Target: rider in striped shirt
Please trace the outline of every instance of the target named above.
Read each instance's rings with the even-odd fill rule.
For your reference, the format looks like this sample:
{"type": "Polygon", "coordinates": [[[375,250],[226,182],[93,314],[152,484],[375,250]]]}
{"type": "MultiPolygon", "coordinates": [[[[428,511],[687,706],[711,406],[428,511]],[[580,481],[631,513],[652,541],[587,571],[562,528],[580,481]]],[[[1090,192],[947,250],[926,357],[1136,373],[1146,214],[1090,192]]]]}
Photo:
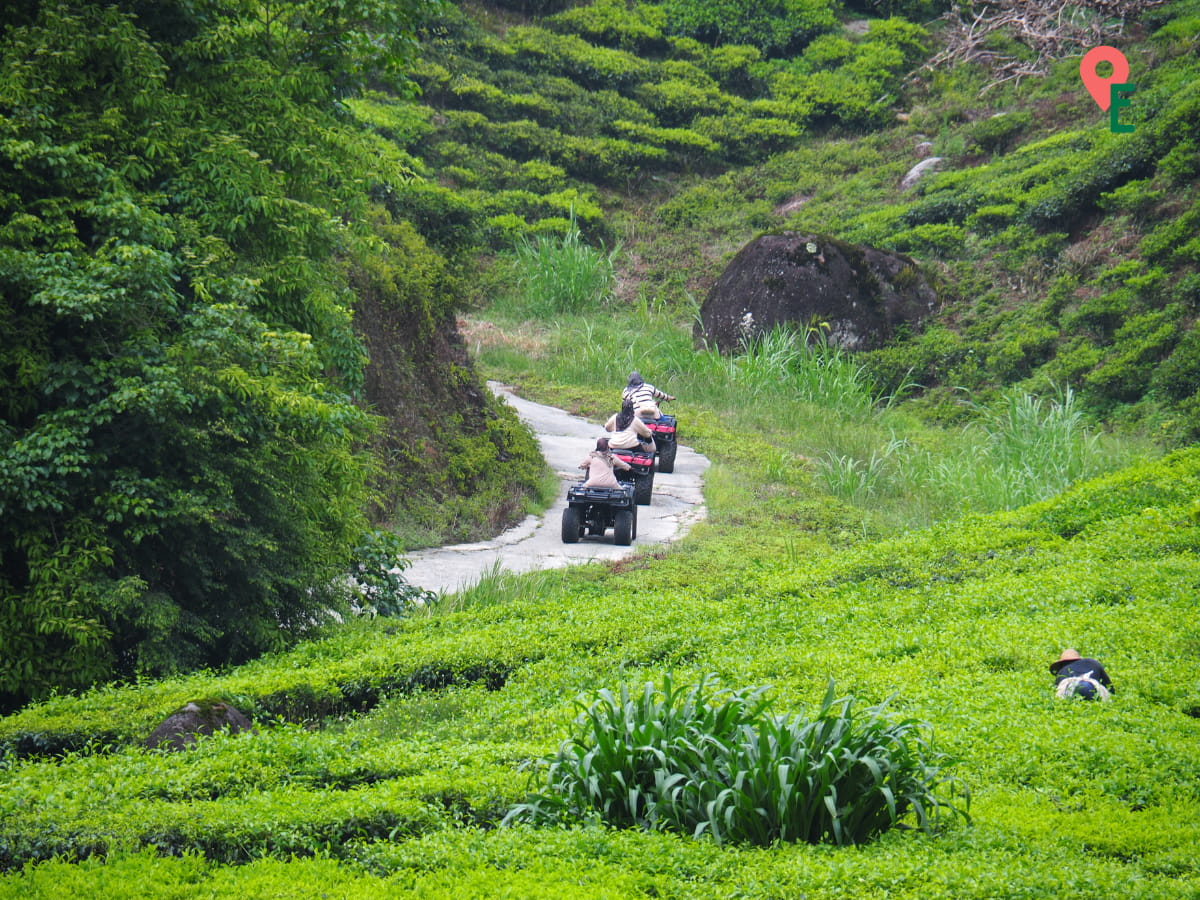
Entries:
{"type": "Polygon", "coordinates": [[[632,402],[636,411],[641,418],[648,419],[659,419],[662,415],[656,402],[660,399],[670,401],[676,398],[658,389],[653,385],[645,382],[639,372],[635,371],[630,374],[628,383],[623,392],[623,400],[628,400],[632,402]]]}

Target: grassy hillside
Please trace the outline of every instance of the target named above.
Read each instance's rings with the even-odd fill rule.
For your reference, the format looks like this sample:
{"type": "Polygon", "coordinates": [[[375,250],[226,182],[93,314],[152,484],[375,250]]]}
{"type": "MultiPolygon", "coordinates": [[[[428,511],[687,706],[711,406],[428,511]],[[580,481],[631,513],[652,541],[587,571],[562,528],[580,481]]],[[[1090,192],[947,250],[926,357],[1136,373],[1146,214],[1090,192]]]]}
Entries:
{"type": "MultiPolygon", "coordinates": [[[[1091,896],[1186,897],[1200,889],[1194,855],[1200,695],[1184,673],[1197,648],[1194,590],[1200,576],[1200,453],[1188,450],[1084,483],[1040,503],[1007,512],[952,518],[926,530],[896,530],[868,496],[858,508],[831,497],[821,466],[787,450],[759,420],[800,424],[825,419],[864,429],[877,423],[798,396],[799,363],[772,397],[741,419],[691,398],[680,409],[688,440],[714,459],[707,485],[710,519],[670,552],[652,548],[625,562],[490,579],[416,617],[357,623],[294,651],[232,670],[53,700],[0,720],[0,857],[11,872],[0,880],[0,896],[51,897],[71,889],[93,896],[486,896],[1017,897],[1043,895],[1048,883],[1091,896]],[[496,827],[532,786],[525,762],[555,751],[575,713],[574,698],[672,676],[682,684],[712,672],[728,687],[768,685],[778,712],[812,712],[832,677],[840,693],[914,719],[970,793],[970,823],[954,819],[936,835],[900,828],[857,848],[784,844],[759,850],[676,835],[582,825],[570,828],[496,827]],[[190,698],[223,697],[256,718],[257,732],[209,739],[178,755],[141,748],[154,723],[190,698]],[[1118,686],[1113,703],[1057,701],[1046,666],[1066,644],[1102,658],[1118,686]]],[[[597,387],[542,381],[542,392],[601,406],[597,387]]],[[[532,368],[545,372],[579,364],[566,341],[532,368]]],[[[744,357],[731,371],[753,372],[756,363],[744,357]]],[[[590,320],[597,336],[611,315],[590,320]]]]}
{"type": "MultiPolygon", "coordinates": [[[[951,436],[853,405],[853,369],[843,391],[803,392],[808,362],[741,356],[679,405],[687,440],[713,459],[706,490],[710,519],[670,551],[652,547],[627,562],[493,578],[412,618],[362,621],[294,651],[231,670],[52,700],[0,721],[0,853],[10,873],[0,879],[0,896],[125,895],[616,896],[1041,896],[1047,883],[1087,895],[1182,899],[1200,888],[1194,853],[1200,696],[1184,673],[1196,650],[1194,585],[1200,581],[1200,456],[1193,450],[1128,467],[1017,510],[947,518],[929,529],[895,528],[912,497],[881,488],[844,503],[830,494],[827,469],[784,441],[794,431],[815,447],[840,433],[883,428],[930,445],[951,436]],[[710,672],[732,689],[765,684],[779,713],[812,713],[830,682],[862,707],[886,701],[895,714],[915,721],[970,794],[970,822],[952,819],[934,835],[903,827],[859,847],[717,845],[712,840],[586,824],[570,827],[497,826],[533,786],[527,761],[552,753],[569,732],[576,698],[662,680],[668,674],[685,685],[710,672]],[[221,697],[254,716],[258,732],[206,739],[180,755],[142,748],[156,722],[189,699],[221,697]],[[1101,658],[1117,682],[1111,704],[1057,701],[1046,667],[1068,643],[1101,658]],[[766,385],[738,416],[726,408],[748,381],[766,385]]],[[[563,378],[575,366],[592,372],[572,341],[542,324],[533,359],[523,363],[509,340],[486,352],[489,367],[579,408],[606,409],[600,380],[563,378]]],[[[664,327],[600,312],[581,325],[612,358],[667,346],[664,327]]],[[[696,377],[721,360],[684,348],[696,377]]],[[[841,365],[835,355],[814,362],[823,372],[841,365]]],[[[986,441],[972,455],[989,466],[986,441]]]]}
{"type": "MultiPolygon", "coordinates": [[[[1043,122],[1019,98],[1066,97],[1066,72],[978,99],[985,75],[964,66],[911,94],[898,62],[860,105],[852,102],[884,48],[833,32],[792,75],[746,50],[665,36],[653,7],[600,4],[534,22],[490,9],[448,19],[420,63],[427,105],[409,108],[379,94],[354,110],[408,149],[430,178],[379,198],[451,260],[518,250],[476,279],[481,307],[463,326],[481,370],[585,415],[606,416],[630,367],[677,395],[683,440],[712,458],[705,489],[708,519],[672,548],[648,547],[629,560],[518,576],[498,575],[405,617],[354,621],[248,665],[49,699],[0,720],[0,897],[467,897],[1044,898],[1049,894],[1170,899],[1200,896],[1195,846],[1200,834],[1200,691],[1190,671],[1200,647],[1195,594],[1200,578],[1200,450],[1191,446],[1157,458],[1145,441],[1090,429],[1078,399],[1117,419],[1085,379],[1034,395],[1068,330],[1056,331],[1047,360],[999,370],[1002,342],[1038,333],[1028,318],[1066,290],[1063,252],[1079,241],[1027,218],[1043,199],[1073,197],[1111,226],[1123,214],[1088,205],[1122,188],[1089,179],[1117,145],[1091,117],[1043,122]],[[828,690],[911,721],[968,795],[942,794],[967,812],[925,833],[910,809],[897,826],[858,846],[788,843],[759,846],[581,821],[552,826],[501,824],[546,778],[537,765],[569,735],[579,706],[603,690],[695,682],[710,672],[731,690],[764,685],[777,713],[812,715],[828,690]],[[692,347],[688,306],[747,236],[786,221],[891,241],[944,239],[941,249],[905,244],[951,285],[942,322],[868,360],[776,334],[732,358],[692,347]],[[896,191],[918,130],[943,119],[949,146],[973,129],[1005,131],[969,178],[951,171],[904,198],[896,191]],[[153,727],[185,701],[219,697],[253,716],[255,731],[209,738],[178,754],[143,747],[153,727]],[[1047,666],[1066,645],[1102,659],[1118,688],[1110,704],[1057,700],[1047,666]],[[568,259],[617,264],[618,298],[590,294],[579,307],[558,298],[568,259]],[[441,65],[448,94],[526,109],[521,127],[492,127],[503,117],[432,104],[441,65]],[[924,400],[903,404],[885,378],[929,357],[924,400]],[[510,155],[499,143],[570,138],[571,154],[510,155]],[[960,111],[1012,103],[1013,132],[960,111]],[[993,231],[981,215],[991,186],[1009,199],[993,231]],[[971,405],[943,404],[938,387],[971,386],[971,405]],[[579,255],[571,214],[602,253],[579,255]],[[1042,245],[1048,262],[1031,268],[1025,251],[1042,245]],[[469,45],[481,64],[459,66],[469,45]]],[[[1172,144],[1140,178],[1159,185],[1142,240],[1188,217],[1195,175],[1172,176],[1195,119],[1177,136],[1142,122],[1133,137],[1172,144]]],[[[1138,33],[1161,51],[1160,79],[1190,71],[1188,3],[1138,33]]],[[[1178,292],[1192,274],[1185,257],[1146,258],[1128,244],[1123,273],[1159,266],[1161,295],[1122,285],[1141,305],[1178,292]]],[[[1126,421],[1164,415],[1170,404],[1149,392],[1123,410],[1126,421]]],[[[1165,93],[1157,123],[1187,112],[1183,90],[1165,93]]],[[[915,33],[901,22],[882,29],[888,41],[915,33]]],[[[1133,346],[1117,325],[1105,347],[1133,346]]],[[[1185,336],[1191,312],[1171,322],[1185,336]]]]}
{"type": "Polygon", "coordinates": [[[962,388],[986,396],[1007,385],[1076,390],[1096,419],[1156,434],[1167,446],[1187,443],[1200,434],[1197,310],[1197,101],[1194,94],[1200,7],[1186,0],[1132,13],[1123,25],[1086,4],[1068,5],[1058,20],[1076,23],[1047,55],[1045,44],[1011,30],[992,33],[973,62],[944,57],[956,31],[927,4],[890,4],[915,18],[876,18],[880,4],[852,4],[784,57],[747,44],[705,43],[685,35],[661,5],[602,1],[538,18],[468,3],[427,36],[416,78],[424,92],[416,107],[377,94],[354,107],[361,117],[410,151],[427,180],[393,199],[438,246],[468,245],[502,253],[525,235],[563,232],[572,214],[592,241],[622,245],[621,296],[629,302],[643,296],[687,322],[730,257],[759,231],[783,228],[814,230],[911,254],[940,285],[942,308],[923,329],[868,357],[875,378],[886,391],[915,390],[930,413],[943,420],[963,417],[962,388]],[[1125,114],[1135,133],[1117,135],[1079,82],[1079,60],[1086,48],[1104,42],[1124,51],[1137,92],[1125,114]],[[913,188],[901,188],[904,173],[930,155],[942,162],[913,188]],[[996,69],[1007,58],[1040,75],[1003,81],[996,69]]]}

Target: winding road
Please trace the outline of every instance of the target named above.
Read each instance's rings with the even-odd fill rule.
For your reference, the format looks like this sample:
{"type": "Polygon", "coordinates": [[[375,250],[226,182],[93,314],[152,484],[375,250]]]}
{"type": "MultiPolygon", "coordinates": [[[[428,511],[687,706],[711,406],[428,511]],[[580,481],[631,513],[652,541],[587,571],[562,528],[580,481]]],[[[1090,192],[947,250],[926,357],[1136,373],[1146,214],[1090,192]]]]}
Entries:
{"type": "MultiPolygon", "coordinates": [[[[544,458],[560,478],[559,499],[542,516],[531,516],[492,540],[427,549],[408,554],[410,565],[403,575],[412,585],[447,594],[472,586],[496,567],[518,573],[598,560],[617,560],[653,546],[667,544],[683,536],[692,524],[705,516],[701,480],[709,463],[706,457],[680,444],[673,473],[655,475],[651,505],[638,507],[638,534],[631,546],[615,546],[610,528],[604,537],[584,537],[578,544],[564,544],[561,539],[561,521],[568,486],[580,480],[583,472],[577,466],[605,433],[602,426],[561,410],[517,397],[508,386],[489,381],[489,388],[513,407],[538,438],[544,458]]],[[[682,424],[686,437],[686,419],[682,424]]]]}

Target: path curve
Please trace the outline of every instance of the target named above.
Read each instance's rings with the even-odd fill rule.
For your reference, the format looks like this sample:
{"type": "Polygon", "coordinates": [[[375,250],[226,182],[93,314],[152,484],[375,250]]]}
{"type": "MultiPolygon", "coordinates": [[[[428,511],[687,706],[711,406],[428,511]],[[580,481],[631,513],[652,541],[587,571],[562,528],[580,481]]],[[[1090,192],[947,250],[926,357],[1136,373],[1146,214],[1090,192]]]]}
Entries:
{"type": "MultiPolygon", "coordinates": [[[[512,388],[497,382],[487,382],[492,391],[511,405],[537,436],[544,457],[560,479],[559,499],[542,516],[531,516],[492,540],[415,551],[407,555],[411,565],[403,574],[410,583],[429,590],[450,594],[476,583],[496,566],[517,573],[601,560],[617,560],[655,545],[667,544],[682,537],[693,523],[705,517],[701,481],[710,461],[685,445],[679,445],[673,473],[656,473],[651,505],[638,507],[638,535],[631,546],[615,546],[610,528],[604,537],[584,537],[578,544],[564,544],[561,539],[561,521],[568,486],[583,477],[578,465],[594,447],[595,439],[605,434],[602,426],[553,407],[537,404],[514,395],[512,388]]],[[[686,419],[682,424],[686,437],[686,419]]]]}

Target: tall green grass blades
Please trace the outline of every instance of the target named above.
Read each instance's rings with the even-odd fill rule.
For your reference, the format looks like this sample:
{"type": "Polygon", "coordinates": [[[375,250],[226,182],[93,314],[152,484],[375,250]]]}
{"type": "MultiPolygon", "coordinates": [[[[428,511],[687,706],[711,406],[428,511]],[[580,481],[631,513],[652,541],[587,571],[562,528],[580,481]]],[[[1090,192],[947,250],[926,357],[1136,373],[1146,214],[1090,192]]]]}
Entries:
{"type": "Polygon", "coordinates": [[[578,313],[598,306],[607,298],[614,281],[614,263],[619,247],[607,253],[588,245],[583,239],[573,215],[568,230],[560,237],[542,235],[532,238],[523,235],[516,248],[514,264],[517,284],[522,292],[526,310],[529,315],[542,318],[564,313],[578,313]]]}
{"type": "Polygon", "coordinates": [[[998,406],[988,409],[982,426],[987,438],[988,450],[995,467],[1004,475],[1005,506],[1012,507],[1043,499],[1060,492],[1077,480],[1096,473],[1100,450],[1097,436],[1086,430],[1071,387],[1057,397],[1049,400],[1024,392],[1011,392],[998,406]]]}
{"type": "Polygon", "coordinates": [[[778,326],[761,336],[749,339],[729,372],[745,392],[754,397],[780,397],[781,393],[790,400],[799,400],[854,416],[866,414],[874,408],[876,397],[865,367],[853,361],[845,351],[829,342],[826,328],[816,324],[803,331],[778,326]]]}
{"type": "Polygon", "coordinates": [[[943,771],[948,758],[932,749],[916,720],[895,720],[878,705],[856,714],[853,698],[836,699],[832,680],[814,718],[771,716],[763,687],[714,692],[711,675],[689,689],[677,688],[668,674],[661,689],[648,682],[636,698],[623,685],[618,696],[604,689],[576,718],[572,734],[557,753],[544,759],[547,786],[511,810],[505,821],[564,822],[597,818],[613,826],[673,830],[718,841],[766,845],[776,841],[851,844],[868,841],[911,813],[926,832],[938,828],[942,812],[967,815],[953,804],[958,782],[943,771]],[[947,787],[952,798],[940,796],[947,787]]]}
{"type": "Polygon", "coordinates": [[[875,495],[881,484],[895,477],[895,473],[902,469],[904,461],[897,462],[900,453],[906,446],[905,441],[893,438],[880,449],[873,449],[867,459],[861,459],[828,451],[819,462],[819,470],[829,490],[837,496],[849,502],[859,502],[875,495]]]}

